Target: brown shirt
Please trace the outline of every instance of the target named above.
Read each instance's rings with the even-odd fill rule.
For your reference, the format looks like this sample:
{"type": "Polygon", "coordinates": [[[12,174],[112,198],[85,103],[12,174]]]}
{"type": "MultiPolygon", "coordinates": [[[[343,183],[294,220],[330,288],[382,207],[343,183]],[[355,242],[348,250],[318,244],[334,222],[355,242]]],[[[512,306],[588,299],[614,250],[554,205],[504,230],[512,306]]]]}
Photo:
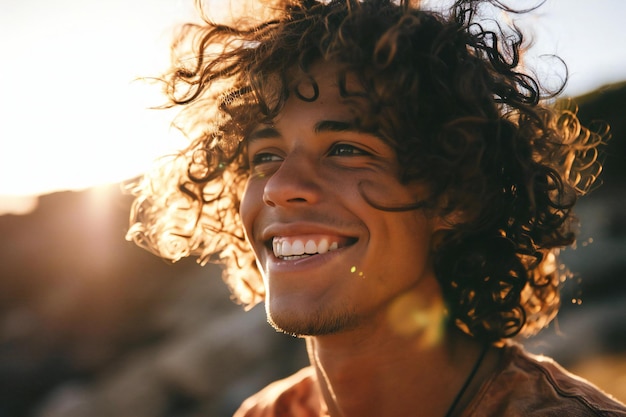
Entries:
{"type": "MultiPolygon", "coordinates": [[[[557,416],[580,417],[596,416],[609,417],[626,417],[626,406],[604,393],[588,382],[568,372],[551,359],[546,357],[531,355],[516,345],[508,345],[505,349],[501,362],[491,378],[486,381],[461,415],[463,417],[548,417],[557,416]]],[[[234,417],[321,417],[319,394],[315,380],[315,373],[310,366],[287,378],[273,383],[244,402],[234,417]]]]}
{"type": "Polygon", "coordinates": [[[593,416],[626,416],[626,406],[604,393],[587,381],[568,372],[553,360],[547,357],[531,355],[516,345],[506,347],[502,360],[493,376],[483,384],[479,392],[460,416],[465,417],[502,416],[511,417],[534,416],[541,417],[564,416],[572,417],[593,416]]]}

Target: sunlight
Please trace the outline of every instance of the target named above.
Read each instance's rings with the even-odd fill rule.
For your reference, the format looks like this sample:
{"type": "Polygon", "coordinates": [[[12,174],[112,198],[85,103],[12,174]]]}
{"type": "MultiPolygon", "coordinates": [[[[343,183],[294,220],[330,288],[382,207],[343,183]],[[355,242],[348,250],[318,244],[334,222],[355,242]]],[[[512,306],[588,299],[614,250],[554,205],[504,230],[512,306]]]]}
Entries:
{"type": "MultiPolygon", "coordinates": [[[[0,212],[26,210],[33,205],[31,196],[62,190],[76,190],[98,185],[115,183],[140,175],[158,157],[185,146],[186,141],[169,125],[174,113],[146,109],[164,103],[159,88],[135,81],[139,77],[157,76],[168,67],[168,50],[173,30],[178,24],[196,19],[193,0],[114,0],[103,2],[92,0],[62,0],[51,2],[36,0],[3,0],[0,5],[0,78],[4,81],[0,111],[0,212]]],[[[617,52],[625,40],[625,31],[619,31],[618,19],[609,19],[601,12],[586,16],[586,27],[595,32],[593,39],[604,39],[604,49],[616,53],[605,53],[589,40],[587,33],[571,24],[583,13],[581,7],[563,0],[555,0],[547,3],[545,10],[528,23],[538,33],[537,53],[559,53],[568,61],[571,77],[567,92],[581,93],[607,82],[625,78],[626,58],[617,52]]],[[[229,9],[223,0],[204,0],[212,12],[226,13],[229,9]]],[[[600,0],[595,10],[608,10],[610,0],[600,0]]],[[[615,10],[611,16],[623,15],[615,10]]]]}
{"type": "Polygon", "coordinates": [[[0,139],[0,176],[2,180],[0,196],[25,196],[67,189],[78,189],[125,180],[146,170],[155,158],[184,146],[185,142],[168,126],[172,118],[171,113],[146,109],[164,103],[159,88],[134,80],[142,76],[159,75],[167,66],[170,35],[175,24],[188,20],[190,4],[173,1],[138,1],[129,6],[120,0],[112,2],[79,1],[43,2],[21,2],[10,0],[0,5],[0,37],[12,40],[6,43],[0,56],[0,74],[7,83],[3,85],[3,99],[0,103],[0,139]]]}

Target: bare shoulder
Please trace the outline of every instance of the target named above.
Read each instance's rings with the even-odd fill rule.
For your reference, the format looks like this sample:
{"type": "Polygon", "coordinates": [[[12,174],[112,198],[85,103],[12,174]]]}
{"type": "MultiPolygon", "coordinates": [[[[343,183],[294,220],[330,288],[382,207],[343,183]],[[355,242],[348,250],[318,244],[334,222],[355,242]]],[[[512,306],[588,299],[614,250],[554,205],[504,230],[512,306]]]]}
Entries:
{"type": "Polygon", "coordinates": [[[315,381],[315,372],[312,367],[307,367],[286,378],[273,382],[257,393],[245,400],[234,415],[234,417],[315,417],[320,416],[320,402],[318,390],[315,381]]]}

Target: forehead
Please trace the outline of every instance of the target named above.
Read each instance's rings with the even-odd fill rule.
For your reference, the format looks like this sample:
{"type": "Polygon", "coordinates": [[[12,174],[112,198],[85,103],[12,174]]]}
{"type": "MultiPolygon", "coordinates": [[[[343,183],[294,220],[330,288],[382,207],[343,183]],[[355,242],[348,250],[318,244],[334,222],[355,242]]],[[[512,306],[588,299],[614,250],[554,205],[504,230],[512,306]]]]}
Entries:
{"type": "Polygon", "coordinates": [[[255,125],[245,139],[249,143],[260,140],[295,135],[309,138],[311,134],[318,134],[332,132],[344,132],[365,133],[378,138],[384,142],[389,143],[377,129],[371,114],[366,113],[367,103],[365,91],[356,74],[343,71],[335,65],[327,65],[323,62],[312,67],[310,71],[298,71],[297,75],[292,77],[288,85],[289,94],[284,104],[276,115],[255,125]]]}
{"type": "MultiPolygon", "coordinates": [[[[279,106],[271,107],[276,110],[266,115],[250,126],[244,139],[247,143],[264,138],[271,138],[299,133],[305,135],[312,133],[349,131],[365,133],[375,136],[389,145],[394,146],[395,140],[387,134],[385,115],[377,112],[370,95],[361,81],[361,71],[350,71],[333,62],[318,60],[309,69],[293,68],[286,73],[284,77],[267,77],[272,80],[265,91],[271,94],[280,91],[286,92],[279,106]]],[[[260,97],[269,97],[262,93],[260,97]]]]}
{"type": "Polygon", "coordinates": [[[320,61],[311,66],[310,70],[306,71],[300,70],[293,71],[287,85],[288,94],[285,102],[276,116],[272,118],[271,124],[285,118],[301,117],[304,112],[312,117],[321,117],[332,120],[343,120],[357,122],[365,118],[365,113],[369,107],[363,85],[359,82],[357,74],[343,69],[336,64],[325,61],[320,61]]]}
{"type": "Polygon", "coordinates": [[[359,80],[359,76],[355,71],[344,68],[337,63],[319,60],[315,62],[308,70],[296,69],[290,75],[290,81],[288,87],[289,91],[297,95],[301,94],[305,100],[312,98],[315,86],[323,86],[329,89],[336,89],[340,96],[347,98],[350,97],[363,97],[365,94],[365,89],[359,80]]]}

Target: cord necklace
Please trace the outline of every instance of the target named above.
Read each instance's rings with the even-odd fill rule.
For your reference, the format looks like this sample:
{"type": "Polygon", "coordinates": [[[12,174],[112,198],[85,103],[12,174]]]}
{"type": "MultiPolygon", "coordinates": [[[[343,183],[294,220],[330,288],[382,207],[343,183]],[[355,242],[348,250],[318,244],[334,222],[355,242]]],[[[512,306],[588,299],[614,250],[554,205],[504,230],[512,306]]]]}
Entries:
{"type": "Polygon", "coordinates": [[[486,345],[482,350],[471,371],[460,390],[455,397],[450,407],[446,413],[444,417],[451,417],[454,411],[462,397],[474,378],[484,359],[489,348],[489,345],[486,345]]]}

